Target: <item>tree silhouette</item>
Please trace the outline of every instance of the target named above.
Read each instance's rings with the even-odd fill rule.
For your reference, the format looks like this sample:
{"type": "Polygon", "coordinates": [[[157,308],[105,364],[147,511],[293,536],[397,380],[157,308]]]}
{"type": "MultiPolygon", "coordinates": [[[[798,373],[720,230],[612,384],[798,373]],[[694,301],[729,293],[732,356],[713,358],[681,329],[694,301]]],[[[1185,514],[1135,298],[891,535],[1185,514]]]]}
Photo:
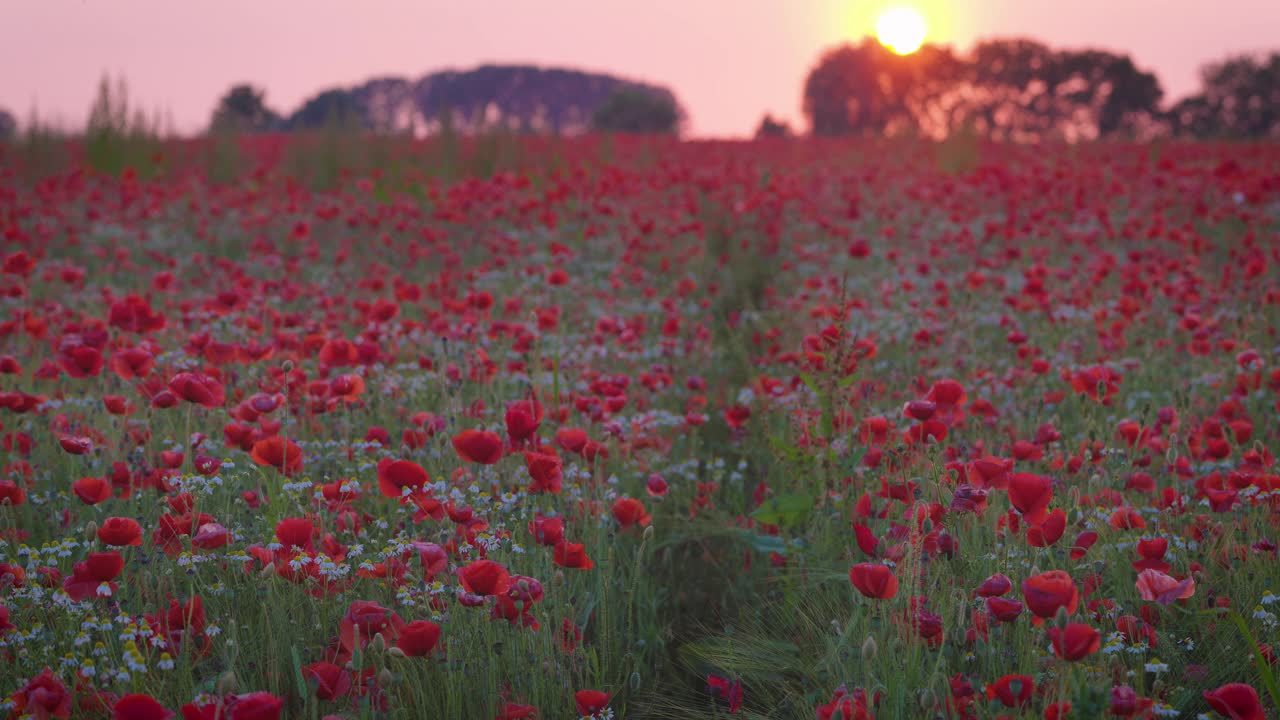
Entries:
{"type": "Polygon", "coordinates": [[[755,138],[781,138],[790,137],[792,133],[791,129],[785,121],[776,119],[770,114],[766,114],[762,119],[755,133],[755,138]]]}
{"type": "Polygon", "coordinates": [[[289,116],[285,123],[286,127],[291,130],[312,130],[327,127],[339,127],[351,129],[364,129],[368,126],[357,100],[349,91],[334,89],[322,92],[305,101],[302,107],[289,116]]]}
{"type": "Polygon", "coordinates": [[[281,122],[280,116],[265,105],[265,92],[248,84],[239,84],[232,87],[219,101],[212,114],[210,125],[211,131],[258,132],[267,132],[279,129],[281,122]]]}
{"type": "Polygon", "coordinates": [[[334,122],[381,133],[439,131],[446,127],[467,134],[495,128],[518,132],[579,133],[590,129],[594,112],[623,87],[652,95],[677,108],[677,126],[681,115],[674,95],[666,88],[607,75],[560,68],[543,68],[527,65],[486,65],[465,71],[446,70],[429,74],[415,80],[396,76],[377,77],[354,87],[328,89],[309,99],[283,123],[287,129],[313,129],[334,122]]]}
{"type": "Polygon", "coordinates": [[[897,56],[869,38],[858,45],[846,45],[824,53],[805,81],[804,108],[814,135],[913,133],[940,138],[965,127],[996,139],[1033,140],[1051,137],[1086,138],[1135,131],[1154,124],[1162,92],[1154,75],[1138,70],[1128,57],[1098,50],[1058,51],[1036,41],[1021,39],[990,40],[977,44],[967,55],[957,56],[948,48],[928,44],[909,56],[897,56]]]}
{"type": "Polygon", "coordinates": [[[624,87],[615,91],[592,115],[592,128],[600,132],[641,133],[648,134],[678,134],[682,112],[671,95],[650,92],[639,88],[624,87]]]}
{"type": "Polygon", "coordinates": [[[1201,71],[1202,91],[1177,103],[1167,114],[1175,132],[1183,135],[1245,138],[1280,137],[1280,53],[1272,53],[1268,56],[1238,55],[1205,66],[1201,71]]]}
{"type": "Polygon", "coordinates": [[[13,114],[0,107],[0,140],[7,140],[16,136],[17,126],[17,122],[13,114]]]}

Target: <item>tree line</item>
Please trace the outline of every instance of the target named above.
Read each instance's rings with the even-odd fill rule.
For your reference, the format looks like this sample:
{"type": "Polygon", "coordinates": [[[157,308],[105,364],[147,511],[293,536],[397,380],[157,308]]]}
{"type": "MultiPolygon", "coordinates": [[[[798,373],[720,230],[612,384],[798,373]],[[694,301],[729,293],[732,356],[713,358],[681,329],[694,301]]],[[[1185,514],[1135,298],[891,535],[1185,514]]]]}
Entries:
{"type": "MultiPolygon", "coordinates": [[[[1072,140],[1118,137],[1280,138],[1280,53],[1232,56],[1202,67],[1199,91],[1166,107],[1164,90],[1155,74],[1137,67],[1128,55],[1109,51],[1057,49],[1031,39],[995,39],[981,42],[965,53],[929,43],[911,55],[899,56],[869,38],[825,51],[805,79],[802,93],[804,118],[814,136],[909,134],[937,139],[961,132],[1002,140],[1029,141],[1053,138],[1072,140]]],[[[310,97],[291,113],[281,114],[268,105],[264,91],[247,83],[232,86],[216,103],[209,124],[210,132],[289,132],[333,126],[383,133],[475,132],[488,129],[559,134],[587,132],[679,133],[686,115],[671,89],[597,73],[522,65],[487,65],[467,71],[441,71],[417,79],[383,76],[352,87],[326,89],[310,97]]],[[[766,114],[758,127],[757,136],[785,136],[793,133],[786,123],[766,114]]],[[[17,125],[13,115],[0,108],[0,138],[16,135],[17,125]]]]}
{"type": "MultiPolygon", "coordinates": [[[[1003,140],[1078,139],[1173,136],[1236,138],[1280,137],[1280,54],[1235,56],[1202,67],[1200,91],[1170,106],[1161,106],[1165,94],[1155,74],[1138,68],[1128,55],[1102,50],[1063,50],[1030,39],[1002,39],[980,42],[964,55],[939,45],[926,45],[912,55],[898,56],[872,39],[827,50],[805,78],[802,109],[814,136],[908,133],[937,138],[963,131],[1003,140]]],[[[786,131],[766,115],[759,134],[781,134],[786,131]]]]}
{"type": "Polygon", "coordinates": [[[268,132],[310,130],[332,126],[387,133],[433,132],[447,127],[465,133],[496,129],[555,134],[572,134],[591,130],[654,133],[676,133],[685,115],[673,93],[665,87],[620,79],[610,75],[573,70],[519,65],[486,65],[472,70],[435,72],[416,80],[397,77],[375,78],[355,87],[326,89],[314,95],[288,116],[268,108],[264,91],[246,83],[234,86],[218,101],[209,124],[212,131],[268,132]]]}

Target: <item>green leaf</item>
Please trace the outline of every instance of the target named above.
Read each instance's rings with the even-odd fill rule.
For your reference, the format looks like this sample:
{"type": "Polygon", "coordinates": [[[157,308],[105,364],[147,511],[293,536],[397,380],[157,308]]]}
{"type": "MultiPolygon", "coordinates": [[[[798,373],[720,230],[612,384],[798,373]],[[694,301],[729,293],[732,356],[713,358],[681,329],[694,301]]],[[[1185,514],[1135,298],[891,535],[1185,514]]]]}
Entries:
{"type": "Polygon", "coordinates": [[[801,372],[798,376],[807,387],[817,395],[822,396],[823,394],[814,377],[807,373],[801,372]]]}
{"type": "Polygon", "coordinates": [[[757,521],[764,524],[788,526],[798,523],[814,508],[814,502],[811,496],[803,494],[786,494],[774,496],[768,499],[757,509],[750,516],[757,521]]]}
{"type": "Polygon", "coordinates": [[[777,553],[781,555],[786,555],[788,550],[786,542],[780,537],[754,533],[744,530],[738,537],[756,551],[762,553],[777,553]]]}

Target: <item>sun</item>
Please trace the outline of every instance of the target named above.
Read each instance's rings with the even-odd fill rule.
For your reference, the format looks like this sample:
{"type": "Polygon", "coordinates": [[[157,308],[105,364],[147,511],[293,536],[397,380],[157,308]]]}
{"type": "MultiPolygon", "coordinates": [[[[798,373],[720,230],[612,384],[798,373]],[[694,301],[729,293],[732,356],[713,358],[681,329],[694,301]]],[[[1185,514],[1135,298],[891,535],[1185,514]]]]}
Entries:
{"type": "Polygon", "coordinates": [[[924,19],[917,10],[907,7],[895,7],[886,10],[879,16],[876,26],[876,32],[879,42],[899,55],[908,55],[919,49],[924,42],[926,31],[924,19]]]}

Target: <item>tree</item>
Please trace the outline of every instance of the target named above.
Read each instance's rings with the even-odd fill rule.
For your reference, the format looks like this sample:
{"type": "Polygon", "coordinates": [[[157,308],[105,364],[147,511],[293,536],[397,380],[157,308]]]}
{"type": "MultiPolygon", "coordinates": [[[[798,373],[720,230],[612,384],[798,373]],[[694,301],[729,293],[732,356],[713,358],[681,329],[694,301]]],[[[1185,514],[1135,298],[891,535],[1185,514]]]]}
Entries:
{"type": "Polygon", "coordinates": [[[1202,89],[1199,93],[1181,101],[1169,111],[1168,116],[1175,132],[1186,135],[1247,138],[1280,137],[1280,53],[1272,53],[1268,56],[1238,55],[1207,65],[1201,72],[1202,89]]]}
{"type": "Polygon", "coordinates": [[[332,89],[321,93],[307,100],[302,107],[291,115],[285,123],[289,130],[311,130],[329,127],[337,127],[351,129],[363,129],[368,126],[361,107],[352,93],[339,89],[332,89]]]}
{"type": "Polygon", "coordinates": [[[656,134],[678,134],[683,114],[673,96],[668,93],[658,93],[634,87],[622,87],[617,90],[596,109],[592,116],[592,129],[601,132],[656,134]]]}
{"type": "Polygon", "coordinates": [[[1098,50],[1059,51],[1033,40],[1017,39],[991,40],[977,44],[967,55],[957,56],[948,48],[928,44],[909,56],[897,56],[869,38],[857,46],[848,45],[826,52],[806,79],[803,104],[814,135],[912,133],[940,139],[964,127],[996,139],[1035,140],[1051,137],[1088,138],[1136,131],[1154,125],[1162,92],[1154,75],[1138,70],[1128,57],[1098,50]]]}
{"type": "Polygon", "coordinates": [[[866,38],[858,45],[845,45],[826,52],[807,77],[804,88],[804,112],[815,135],[878,134],[907,130],[935,134],[946,134],[934,127],[947,122],[942,113],[947,91],[958,83],[961,64],[948,48],[928,44],[909,56],[896,55],[872,39],[866,38]]]}
{"type": "Polygon", "coordinates": [[[755,136],[757,139],[768,138],[783,138],[792,136],[791,129],[785,121],[776,119],[770,114],[766,114],[762,119],[756,131],[755,136]]]}
{"type": "Polygon", "coordinates": [[[212,132],[228,131],[253,133],[268,132],[278,129],[281,123],[281,117],[265,104],[265,92],[248,84],[239,84],[232,87],[219,101],[212,114],[210,128],[212,132]]]}
{"type": "Polygon", "coordinates": [[[0,108],[0,140],[6,140],[11,139],[16,136],[17,124],[15,117],[5,109],[0,108]]]}

